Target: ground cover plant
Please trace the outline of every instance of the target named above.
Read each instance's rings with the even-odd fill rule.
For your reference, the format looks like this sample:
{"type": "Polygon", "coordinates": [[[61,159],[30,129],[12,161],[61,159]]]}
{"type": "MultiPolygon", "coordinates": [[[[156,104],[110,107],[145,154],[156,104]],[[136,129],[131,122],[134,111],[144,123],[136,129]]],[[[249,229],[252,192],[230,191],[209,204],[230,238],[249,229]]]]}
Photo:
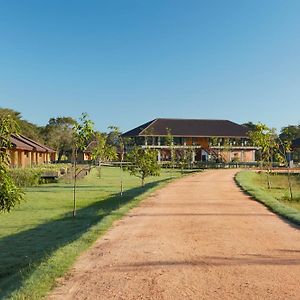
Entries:
{"type": "Polygon", "coordinates": [[[50,164],[46,165],[39,165],[31,167],[21,168],[17,168],[9,169],[9,173],[12,178],[17,186],[20,187],[27,187],[36,186],[44,182],[45,182],[45,177],[44,179],[43,174],[50,173],[64,174],[67,172],[71,165],[69,164],[50,164]]]}
{"type": "MultiPolygon", "coordinates": [[[[138,204],[140,200],[155,189],[167,182],[170,176],[167,170],[163,170],[160,177],[149,177],[145,186],[141,188],[139,179],[124,172],[123,176],[124,186],[124,192],[122,198],[119,194],[120,168],[104,167],[102,179],[98,179],[96,169],[92,170],[90,174],[78,181],[77,200],[77,217],[72,219],[72,180],[52,184],[42,185],[25,189],[25,200],[10,213],[0,214],[0,299],[8,298],[15,299],[39,299],[49,291],[53,286],[56,278],[62,275],[74,261],[76,257],[104,232],[114,221],[123,215],[132,207],[138,204]]],[[[179,170],[176,176],[181,176],[179,170]]]]}
{"type": "Polygon", "coordinates": [[[259,173],[248,171],[242,171],[237,174],[235,179],[242,189],[248,193],[252,196],[257,200],[264,204],[270,209],[275,212],[293,222],[300,225],[300,175],[291,175],[291,183],[293,187],[294,194],[293,201],[290,200],[288,186],[288,179],[286,174],[269,174],[272,188],[268,188],[268,185],[266,183],[266,178],[267,174],[263,173],[259,173]]]}

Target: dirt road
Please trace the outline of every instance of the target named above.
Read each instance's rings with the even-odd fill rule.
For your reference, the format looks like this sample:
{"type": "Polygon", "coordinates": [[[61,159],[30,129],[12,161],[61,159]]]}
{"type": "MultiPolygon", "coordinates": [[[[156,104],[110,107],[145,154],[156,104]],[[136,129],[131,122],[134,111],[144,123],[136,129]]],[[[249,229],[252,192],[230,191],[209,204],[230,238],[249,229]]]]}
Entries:
{"type": "Polygon", "coordinates": [[[58,286],[48,299],[206,299],[300,299],[300,231],[270,212],[263,206],[242,193],[233,181],[234,170],[212,170],[175,181],[154,194],[119,222],[88,251],[80,257],[68,275],[59,282],[58,286]]]}

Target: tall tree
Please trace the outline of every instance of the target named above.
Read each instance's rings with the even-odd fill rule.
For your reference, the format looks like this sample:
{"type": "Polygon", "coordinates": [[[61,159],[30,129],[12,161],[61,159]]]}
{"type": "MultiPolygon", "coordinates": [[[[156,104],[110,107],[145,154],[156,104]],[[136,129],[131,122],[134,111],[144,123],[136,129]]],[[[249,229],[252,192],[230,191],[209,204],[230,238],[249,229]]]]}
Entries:
{"type": "Polygon", "coordinates": [[[9,157],[9,150],[12,146],[11,139],[11,134],[18,134],[19,130],[18,126],[15,120],[9,115],[2,115],[0,118],[0,212],[8,212],[17,204],[23,199],[23,192],[18,188],[9,174],[9,166],[10,162],[9,157]]]}
{"type": "Polygon", "coordinates": [[[44,135],[45,141],[48,145],[56,150],[58,154],[58,162],[62,161],[61,160],[63,155],[69,156],[70,157],[72,153],[73,139],[73,126],[77,124],[77,121],[70,117],[59,117],[55,118],[51,118],[48,123],[45,127],[42,132],[44,135]]]}
{"type": "Polygon", "coordinates": [[[37,141],[44,142],[44,141],[43,137],[41,133],[42,127],[40,127],[28,121],[23,119],[21,113],[11,109],[7,108],[0,108],[0,117],[9,116],[10,116],[11,119],[15,121],[19,128],[19,133],[24,135],[32,139],[37,141]]]}
{"type": "Polygon", "coordinates": [[[282,141],[288,141],[290,142],[295,139],[300,137],[300,125],[289,125],[287,126],[282,128],[279,136],[282,141]]]}
{"type": "MultiPolygon", "coordinates": [[[[294,140],[298,138],[300,138],[300,125],[289,125],[287,126],[282,128],[279,136],[282,142],[286,144],[289,143],[292,145],[294,140]]],[[[300,149],[298,148],[295,148],[291,149],[293,152],[293,160],[298,161],[300,161],[300,149]]]]}
{"type": "Polygon", "coordinates": [[[243,126],[247,127],[249,131],[251,131],[255,130],[256,126],[256,124],[250,121],[241,125],[243,125],[243,126]]]}

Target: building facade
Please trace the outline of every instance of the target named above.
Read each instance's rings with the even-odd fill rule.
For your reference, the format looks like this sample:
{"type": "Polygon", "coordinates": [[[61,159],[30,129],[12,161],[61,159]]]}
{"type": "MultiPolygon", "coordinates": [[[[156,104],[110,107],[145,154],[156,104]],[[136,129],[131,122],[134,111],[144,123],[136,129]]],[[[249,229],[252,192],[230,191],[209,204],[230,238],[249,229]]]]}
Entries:
{"type": "Polygon", "coordinates": [[[11,138],[12,147],[9,151],[10,161],[10,166],[13,167],[20,167],[20,168],[49,163],[56,160],[56,151],[42,144],[32,140],[22,135],[12,135],[11,138]]]}
{"type": "Polygon", "coordinates": [[[227,120],[180,119],[166,119],[158,118],[137,127],[123,134],[123,137],[130,138],[132,146],[138,146],[144,148],[150,148],[158,150],[158,161],[162,162],[171,160],[171,148],[177,156],[186,155],[187,151],[191,153],[192,162],[201,161],[230,162],[255,162],[255,153],[257,148],[251,145],[248,135],[248,128],[227,120]],[[172,137],[172,141],[170,145],[170,137],[172,137]]]}

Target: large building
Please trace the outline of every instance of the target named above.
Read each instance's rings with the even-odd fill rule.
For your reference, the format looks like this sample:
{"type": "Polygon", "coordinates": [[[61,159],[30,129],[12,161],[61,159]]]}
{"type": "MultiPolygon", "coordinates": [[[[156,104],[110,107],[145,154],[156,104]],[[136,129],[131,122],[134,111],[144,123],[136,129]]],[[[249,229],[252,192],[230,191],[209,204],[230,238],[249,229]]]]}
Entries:
{"type": "Polygon", "coordinates": [[[12,135],[11,138],[12,147],[9,151],[10,157],[10,167],[25,167],[43,164],[48,163],[56,159],[56,151],[44,145],[26,137],[22,135],[12,135]]]}
{"type": "Polygon", "coordinates": [[[248,135],[248,128],[227,120],[186,119],[170,119],[158,118],[141,125],[123,134],[123,137],[130,137],[134,145],[144,148],[152,148],[158,150],[158,161],[166,161],[170,160],[171,154],[171,146],[177,155],[182,155],[186,151],[192,152],[192,161],[206,161],[229,162],[233,161],[246,162],[254,162],[257,148],[251,145],[248,135]],[[170,136],[174,137],[170,147],[170,144],[168,141],[170,136]]]}

